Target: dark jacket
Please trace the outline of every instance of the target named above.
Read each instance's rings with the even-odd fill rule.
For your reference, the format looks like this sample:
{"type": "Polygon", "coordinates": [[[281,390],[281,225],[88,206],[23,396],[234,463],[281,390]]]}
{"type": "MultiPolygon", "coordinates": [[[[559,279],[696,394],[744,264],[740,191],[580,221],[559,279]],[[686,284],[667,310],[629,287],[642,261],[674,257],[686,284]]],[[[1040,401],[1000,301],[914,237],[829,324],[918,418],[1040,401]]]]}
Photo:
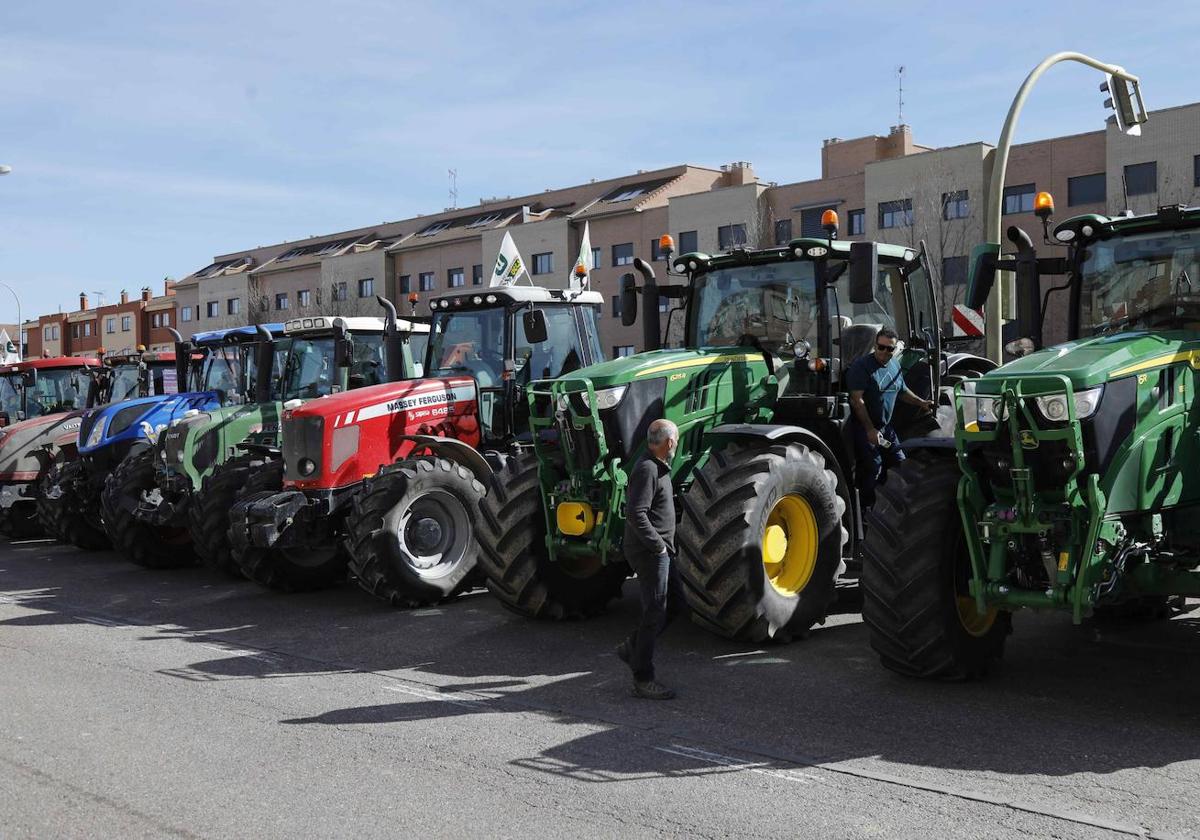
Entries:
{"type": "Polygon", "coordinates": [[[629,476],[626,493],[626,514],[624,536],[624,551],[628,559],[640,557],[652,558],[660,556],[666,550],[674,552],[676,517],[670,471],[667,465],[647,453],[635,465],[629,476]]]}

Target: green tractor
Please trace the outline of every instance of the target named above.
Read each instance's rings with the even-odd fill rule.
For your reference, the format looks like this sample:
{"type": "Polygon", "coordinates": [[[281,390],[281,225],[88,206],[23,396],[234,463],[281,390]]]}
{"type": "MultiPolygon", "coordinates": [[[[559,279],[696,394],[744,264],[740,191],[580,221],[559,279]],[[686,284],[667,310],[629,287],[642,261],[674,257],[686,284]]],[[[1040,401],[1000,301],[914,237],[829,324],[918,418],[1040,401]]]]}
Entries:
{"type": "MultiPolygon", "coordinates": [[[[675,258],[672,269],[687,283],[658,286],[651,265],[635,259],[643,284],[635,288],[633,274],[623,277],[623,320],[632,324],[641,294],[645,352],[591,366],[529,388],[533,445],[507,461],[495,478],[477,519],[482,565],[494,594],[510,609],[535,618],[577,618],[601,611],[618,593],[629,571],[622,552],[626,478],[644,449],[647,425],[664,416],[679,425],[680,441],[672,468],[681,514],[678,533],[679,569],[695,619],[722,636],[743,640],[788,639],[823,621],[835,597],[835,582],[853,560],[863,535],[863,517],[854,487],[855,458],[844,373],[853,360],[871,349],[880,326],[894,327],[905,342],[900,358],[909,389],[929,398],[944,379],[938,300],[921,249],[865,242],[836,241],[836,215],[827,224],[828,238],[798,238],[781,247],[716,254],[690,253],[675,258]],[[659,302],[673,299],[683,319],[683,348],[660,350],[659,302]]],[[[901,435],[924,434],[938,424],[934,415],[898,405],[896,423],[901,435]]]]}
{"type": "Polygon", "coordinates": [[[1048,229],[1053,200],[1041,193],[1036,203],[1050,245],[1066,246],[1066,256],[1039,257],[1028,235],[1013,227],[1007,231],[1016,253],[1004,258],[993,245],[977,249],[969,294],[973,306],[984,302],[999,269],[1016,273],[1018,338],[1005,348],[1026,355],[955,389],[957,423],[954,437],[909,450],[909,459],[882,490],[869,521],[863,575],[864,619],[883,665],[909,676],[965,679],[982,675],[1002,654],[1015,609],[1064,610],[1077,623],[1090,616],[1161,617],[1184,596],[1200,596],[1200,485],[1187,480],[1200,457],[1200,424],[1194,411],[1200,366],[1200,209],[1171,206],[1143,216],[1076,216],[1048,229]],[[1049,293],[1061,290],[1068,295],[1066,343],[1041,350],[1042,321],[1049,293]],[[1041,297],[1040,276],[1066,274],[1066,281],[1041,297]]]}

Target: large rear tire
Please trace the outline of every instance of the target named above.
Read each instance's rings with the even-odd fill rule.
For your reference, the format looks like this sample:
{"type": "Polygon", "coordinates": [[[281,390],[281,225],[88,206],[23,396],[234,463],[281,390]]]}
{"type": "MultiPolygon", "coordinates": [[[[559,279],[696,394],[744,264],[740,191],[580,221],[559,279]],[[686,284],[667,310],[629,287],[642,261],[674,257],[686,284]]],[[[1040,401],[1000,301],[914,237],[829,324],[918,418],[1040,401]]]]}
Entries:
{"type": "Polygon", "coordinates": [[[267,460],[261,455],[246,453],[232,458],[217,467],[202,480],[199,492],[194,495],[188,510],[188,527],[196,554],[201,563],[208,567],[236,578],[244,577],[240,566],[234,558],[229,534],[230,522],[230,508],[244,494],[253,477],[265,469],[270,469],[267,460]]]}
{"type": "Polygon", "coordinates": [[[0,512],[0,531],[11,540],[24,540],[42,537],[44,532],[40,522],[36,502],[32,500],[18,502],[8,509],[0,512]]]}
{"type": "Polygon", "coordinates": [[[346,544],[350,555],[349,570],[364,590],[396,607],[416,607],[455,597],[475,584],[478,544],[470,520],[487,490],[469,470],[442,457],[417,457],[388,466],[366,482],[346,519],[346,544]]]}
{"type": "Polygon", "coordinates": [[[101,521],[99,499],[88,499],[81,489],[87,486],[85,463],[78,458],[68,461],[61,451],[48,469],[39,477],[38,512],[39,521],[46,535],[86,550],[104,550],[113,546],[101,521]],[[50,498],[50,489],[58,487],[57,498],[50,498]]]}
{"type": "Polygon", "coordinates": [[[527,617],[556,620],[587,617],[602,612],[612,600],[618,597],[629,572],[625,562],[605,564],[599,562],[562,559],[552,563],[545,544],[546,530],[536,456],[530,453],[500,456],[499,468],[493,477],[486,496],[480,502],[476,527],[479,546],[479,564],[488,578],[488,588],[508,609],[527,617]]]}
{"type": "Polygon", "coordinates": [[[870,642],[886,667],[904,675],[923,678],[968,679],[983,676],[993,662],[1001,657],[1007,636],[1011,633],[1011,613],[994,609],[980,615],[967,591],[969,560],[956,498],[960,472],[953,456],[917,450],[897,469],[889,471],[888,481],[878,489],[876,506],[869,513],[861,586],[864,594],[863,617],[870,634],[870,642]]]}
{"type": "Polygon", "coordinates": [[[148,445],[132,450],[107,479],[101,497],[101,506],[104,525],[115,549],[135,564],[154,569],[179,567],[193,564],[195,559],[186,528],[157,527],[137,518],[135,512],[144,495],[156,488],[154,449],[148,445]]]}
{"type": "Polygon", "coordinates": [[[735,443],[713,451],[683,499],[683,513],[678,535],[680,576],[695,622],[722,636],[743,641],[788,641],[807,632],[815,624],[823,622],[836,597],[836,580],[843,566],[843,553],[849,537],[843,523],[846,505],[838,493],[838,476],[826,468],[823,457],[800,443],[764,443],[735,443]]]}
{"type": "MultiPolygon", "coordinates": [[[[301,545],[288,545],[266,548],[250,545],[227,536],[230,541],[234,559],[246,577],[266,587],[287,592],[312,591],[331,587],[345,579],[347,566],[347,556],[342,546],[336,542],[309,546],[301,545]]],[[[253,504],[279,493],[283,485],[283,460],[272,459],[250,477],[237,501],[246,504],[253,504]]]]}

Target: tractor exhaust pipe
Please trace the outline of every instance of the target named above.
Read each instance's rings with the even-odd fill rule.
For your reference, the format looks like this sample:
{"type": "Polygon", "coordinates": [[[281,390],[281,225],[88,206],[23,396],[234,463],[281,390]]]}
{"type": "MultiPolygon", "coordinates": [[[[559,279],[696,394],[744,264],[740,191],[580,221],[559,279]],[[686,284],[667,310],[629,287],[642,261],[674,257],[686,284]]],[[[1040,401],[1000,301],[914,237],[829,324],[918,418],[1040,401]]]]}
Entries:
{"type": "Polygon", "coordinates": [[[179,331],[174,328],[168,327],[168,331],[172,337],[175,351],[176,385],[178,394],[188,391],[188,381],[191,364],[191,355],[193,348],[190,341],[185,341],[179,331]]]}
{"type": "Polygon", "coordinates": [[[643,282],[641,290],[643,319],[643,347],[645,351],[658,350],[661,346],[661,332],[659,302],[660,296],[655,274],[652,266],[640,258],[634,258],[634,266],[642,278],[643,282]]]}
{"type": "Polygon", "coordinates": [[[256,357],[256,379],[253,386],[254,401],[258,403],[265,403],[271,401],[271,382],[274,358],[274,338],[268,329],[259,323],[256,327],[258,343],[255,349],[256,357]]]}
{"type": "Polygon", "coordinates": [[[395,305],[388,299],[377,295],[377,302],[385,309],[384,346],[386,373],[386,381],[393,382],[413,378],[415,373],[408,333],[399,330],[398,315],[395,305]]]}

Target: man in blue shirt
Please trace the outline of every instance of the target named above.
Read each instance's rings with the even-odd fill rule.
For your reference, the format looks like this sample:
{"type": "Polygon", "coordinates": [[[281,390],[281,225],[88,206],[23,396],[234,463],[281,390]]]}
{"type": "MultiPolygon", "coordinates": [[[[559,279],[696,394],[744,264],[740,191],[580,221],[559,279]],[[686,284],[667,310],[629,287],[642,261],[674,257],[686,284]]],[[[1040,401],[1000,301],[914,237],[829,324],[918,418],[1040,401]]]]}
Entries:
{"type": "Polygon", "coordinates": [[[894,331],[884,326],[877,334],[873,351],[855,360],[847,370],[846,379],[853,416],[851,425],[856,449],[856,482],[862,507],[872,507],[875,501],[875,486],[886,476],[886,469],[897,465],[905,459],[891,422],[897,398],[932,411],[936,409],[936,403],[922,398],[907,389],[899,362],[895,357],[898,339],[894,331]]]}

